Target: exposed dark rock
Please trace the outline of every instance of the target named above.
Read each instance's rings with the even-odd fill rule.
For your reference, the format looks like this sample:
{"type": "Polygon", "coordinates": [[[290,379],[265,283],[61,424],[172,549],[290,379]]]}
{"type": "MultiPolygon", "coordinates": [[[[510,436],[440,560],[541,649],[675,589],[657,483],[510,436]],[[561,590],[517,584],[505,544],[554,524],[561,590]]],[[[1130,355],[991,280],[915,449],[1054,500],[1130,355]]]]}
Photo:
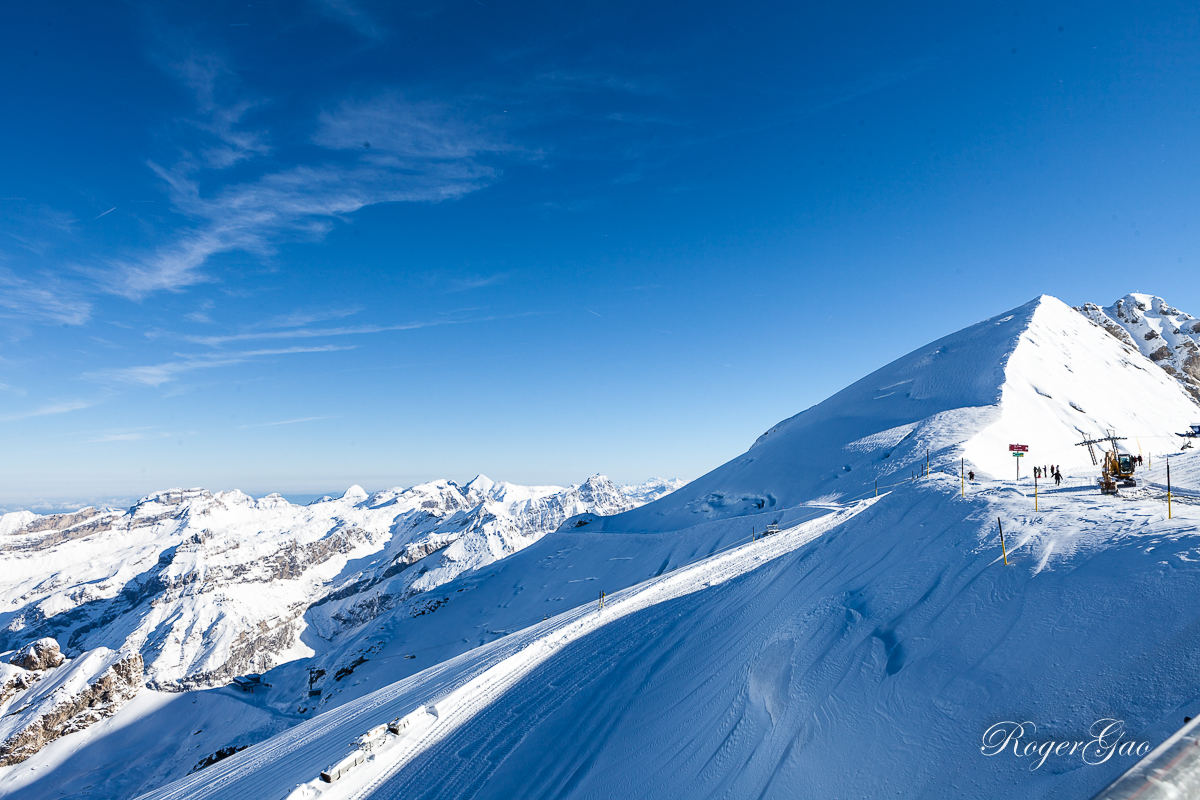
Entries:
{"type": "Polygon", "coordinates": [[[34,718],[17,732],[0,744],[0,766],[8,766],[24,761],[58,738],[82,730],[99,721],[112,715],[138,692],[143,684],[143,662],[140,654],[134,653],[112,665],[85,689],[34,718]]]}
{"type": "Polygon", "coordinates": [[[20,650],[10,658],[10,663],[31,671],[38,671],[60,666],[66,659],[60,651],[59,644],[54,638],[44,637],[28,645],[20,650]]]}
{"type": "Polygon", "coordinates": [[[243,750],[247,749],[250,745],[230,745],[230,746],[222,748],[200,760],[187,774],[192,774],[221,761],[243,750]]]}

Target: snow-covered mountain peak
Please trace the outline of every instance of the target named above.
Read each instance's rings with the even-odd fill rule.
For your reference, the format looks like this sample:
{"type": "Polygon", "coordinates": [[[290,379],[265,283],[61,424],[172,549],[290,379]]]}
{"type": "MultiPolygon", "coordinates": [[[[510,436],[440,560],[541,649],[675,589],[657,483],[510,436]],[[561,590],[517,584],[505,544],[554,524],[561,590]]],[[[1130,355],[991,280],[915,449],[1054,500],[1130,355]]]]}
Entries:
{"type": "MultiPolygon", "coordinates": [[[[610,530],[656,530],[685,527],[703,519],[765,513],[822,498],[850,498],[871,495],[877,482],[884,487],[931,469],[957,470],[962,460],[978,474],[1007,475],[1016,468],[1007,445],[1029,444],[1029,459],[1079,470],[1093,468],[1088,452],[1074,444],[1113,428],[1133,446],[1174,447],[1174,433],[1195,418],[1197,408],[1174,375],[1136,346],[1052,296],[1043,295],[1023,305],[949,335],[896,360],[809,409],[772,427],[745,453],[663,499],[594,525],[610,530]]],[[[1173,309],[1148,296],[1131,298],[1139,319],[1173,309]]]]}
{"type": "Polygon", "coordinates": [[[489,478],[485,475],[479,473],[476,477],[464,485],[464,489],[468,497],[475,497],[482,498],[488,496],[496,484],[489,478]]]}
{"type": "Polygon", "coordinates": [[[367,500],[369,495],[361,486],[355,484],[348,488],[343,494],[340,499],[348,503],[357,505],[367,500]]]}

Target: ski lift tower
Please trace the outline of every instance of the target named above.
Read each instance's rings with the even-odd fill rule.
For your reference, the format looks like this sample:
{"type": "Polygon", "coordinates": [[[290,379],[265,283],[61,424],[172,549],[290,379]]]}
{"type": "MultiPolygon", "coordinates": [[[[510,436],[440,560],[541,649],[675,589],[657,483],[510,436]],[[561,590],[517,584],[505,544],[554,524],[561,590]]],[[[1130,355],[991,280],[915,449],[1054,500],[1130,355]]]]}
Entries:
{"type": "Polygon", "coordinates": [[[1096,455],[1094,447],[1103,443],[1108,442],[1112,451],[1115,452],[1117,448],[1117,442],[1126,440],[1126,437],[1117,437],[1112,429],[1109,429],[1107,436],[1094,439],[1086,439],[1075,446],[1087,446],[1090,457],[1094,466],[1099,466],[1099,462],[1096,455]]]}

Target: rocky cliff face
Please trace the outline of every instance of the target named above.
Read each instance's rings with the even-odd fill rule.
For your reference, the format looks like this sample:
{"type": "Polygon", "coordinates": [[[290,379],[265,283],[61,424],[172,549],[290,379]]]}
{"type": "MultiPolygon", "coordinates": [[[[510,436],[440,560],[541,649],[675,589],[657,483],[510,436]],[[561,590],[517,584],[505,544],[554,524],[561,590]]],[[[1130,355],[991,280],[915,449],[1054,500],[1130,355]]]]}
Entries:
{"type": "MultiPolygon", "coordinates": [[[[143,685],[143,661],[139,653],[122,654],[101,647],[66,663],[59,657],[57,665],[45,669],[44,674],[24,677],[25,687],[4,699],[3,716],[0,720],[0,767],[16,764],[30,757],[47,744],[63,736],[82,730],[99,721],[116,713],[118,709],[135,696],[143,685]]],[[[59,652],[56,642],[52,652],[59,652]]]]}
{"type": "Polygon", "coordinates": [[[1123,343],[1140,352],[1178,380],[1200,405],[1200,320],[1171,306],[1162,297],[1133,293],[1118,300],[1111,306],[1104,308],[1090,302],[1076,309],[1123,343]]]}
{"type": "Polygon", "coordinates": [[[494,482],[482,476],[465,485],[439,481],[369,494],[359,488],[301,507],[274,494],[257,500],[242,493],[175,489],[148,496],[126,511],[86,508],[74,513],[39,517],[25,512],[0,518],[0,591],[0,652],[28,646],[35,640],[53,636],[70,658],[99,647],[138,653],[144,661],[147,682],[155,688],[174,690],[227,684],[235,675],[264,671],[294,658],[310,655],[316,646],[458,576],[523,548],[554,529],[569,516],[587,511],[611,515],[669,491],[676,484],[660,481],[632,496],[601,475],[572,487],[526,487],[494,482]]]}

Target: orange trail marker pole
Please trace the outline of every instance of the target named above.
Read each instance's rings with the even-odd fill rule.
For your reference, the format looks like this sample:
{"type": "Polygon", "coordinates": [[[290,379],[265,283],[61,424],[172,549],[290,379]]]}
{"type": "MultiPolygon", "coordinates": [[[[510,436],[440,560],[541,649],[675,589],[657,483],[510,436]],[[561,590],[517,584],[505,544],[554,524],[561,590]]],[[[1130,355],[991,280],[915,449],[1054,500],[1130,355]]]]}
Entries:
{"type": "Polygon", "coordinates": [[[1167,493],[1168,511],[1168,518],[1172,519],[1171,494],[1171,484],[1169,458],[1167,460],[1167,477],[1168,489],[1167,493]]]}
{"type": "Polygon", "coordinates": [[[1009,565],[1007,558],[1003,532],[1002,526],[999,516],[997,520],[1000,534],[1000,540],[1002,547],[1002,553],[1004,560],[1005,565],[1009,565]]]}

